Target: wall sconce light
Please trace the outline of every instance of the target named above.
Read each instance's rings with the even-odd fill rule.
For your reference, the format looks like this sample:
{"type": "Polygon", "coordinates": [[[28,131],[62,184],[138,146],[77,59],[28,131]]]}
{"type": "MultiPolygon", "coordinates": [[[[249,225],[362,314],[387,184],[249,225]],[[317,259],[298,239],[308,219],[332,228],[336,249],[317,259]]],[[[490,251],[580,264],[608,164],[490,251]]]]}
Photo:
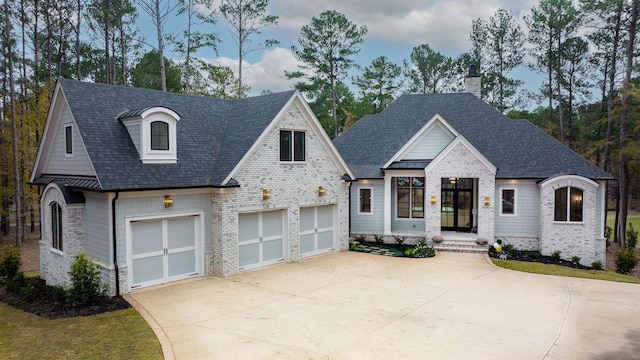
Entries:
{"type": "Polygon", "coordinates": [[[490,206],[490,198],[488,197],[484,197],[484,206],[490,206]]]}
{"type": "Polygon", "coordinates": [[[263,189],[262,192],[262,197],[263,201],[269,200],[270,198],[270,194],[269,190],[265,189],[263,189]]]}
{"type": "Polygon", "coordinates": [[[432,195],[430,199],[431,205],[435,205],[437,201],[436,196],[434,195],[432,195]]]}
{"type": "Polygon", "coordinates": [[[322,186],[319,186],[318,189],[318,196],[320,196],[321,197],[325,195],[326,191],[322,186]]]}
{"type": "Polygon", "coordinates": [[[173,207],[173,200],[170,195],[165,195],[164,198],[164,206],[165,208],[169,208],[173,207]]]}

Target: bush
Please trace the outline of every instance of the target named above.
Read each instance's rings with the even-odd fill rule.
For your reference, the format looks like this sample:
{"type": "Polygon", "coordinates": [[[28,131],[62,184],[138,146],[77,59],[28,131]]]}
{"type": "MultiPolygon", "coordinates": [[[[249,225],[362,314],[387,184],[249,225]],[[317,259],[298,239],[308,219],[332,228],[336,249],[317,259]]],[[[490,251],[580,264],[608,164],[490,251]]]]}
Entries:
{"type": "Polygon", "coordinates": [[[517,257],[519,252],[514,246],[510,244],[507,244],[502,247],[502,251],[506,253],[510,256],[513,257],[517,257]]]}
{"type": "Polygon", "coordinates": [[[6,280],[6,289],[8,292],[12,292],[16,293],[20,291],[21,288],[25,285],[26,281],[24,274],[24,273],[19,271],[16,275],[11,278],[6,280]]]}
{"type": "Polygon", "coordinates": [[[71,307],[80,306],[90,304],[101,298],[106,297],[106,286],[101,285],[100,276],[100,272],[97,268],[97,265],[83,253],[77,254],[74,261],[71,265],[71,269],[69,273],[71,277],[72,284],[68,294],[68,302],[71,307]]]}
{"type": "Polygon", "coordinates": [[[414,248],[412,253],[412,257],[419,258],[424,258],[431,257],[435,256],[435,251],[430,247],[426,246],[424,247],[418,247],[414,248]]]}
{"type": "Polygon", "coordinates": [[[634,249],[619,249],[615,254],[616,272],[623,274],[629,274],[638,263],[638,258],[636,253],[634,249]]]}
{"type": "Polygon", "coordinates": [[[427,245],[426,238],[422,237],[424,238],[420,238],[416,239],[415,243],[415,247],[426,247],[427,245]]]}
{"type": "Polygon", "coordinates": [[[405,255],[408,257],[412,257],[413,253],[415,249],[416,248],[410,248],[405,251],[405,255]]]}
{"type": "Polygon", "coordinates": [[[405,242],[406,238],[405,236],[399,237],[401,236],[394,236],[394,238],[396,242],[398,245],[402,245],[405,242]]]}
{"type": "Polygon", "coordinates": [[[65,290],[63,286],[58,285],[54,285],[52,289],[52,294],[54,301],[61,303],[66,303],[68,294],[67,295],[67,290],[65,290]]]}
{"type": "Polygon", "coordinates": [[[15,248],[11,246],[5,246],[0,249],[0,282],[5,283],[9,280],[13,279],[19,272],[21,264],[21,252],[19,248],[15,248]]]}
{"type": "Polygon", "coordinates": [[[382,235],[378,234],[374,234],[374,238],[376,243],[381,244],[385,243],[384,242],[384,237],[382,235]]]}
{"type": "Polygon", "coordinates": [[[559,261],[561,258],[561,251],[559,250],[554,251],[551,255],[551,256],[554,260],[559,261]]]}
{"type": "Polygon", "coordinates": [[[612,237],[613,230],[610,226],[606,226],[605,231],[605,237],[607,240],[611,240],[611,235],[612,237]]]}
{"type": "Polygon", "coordinates": [[[38,278],[28,278],[25,282],[24,286],[20,288],[20,292],[23,298],[30,302],[34,301],[40,289],[40,284],[38,278]]]}
{"type": "Polygon", "coordinates": [[[597,270],[601,270],[602,268],[602,263],[599,261],[593,261],[591,265],[593,269],[597,270]]]}
{"type": "Polygon", "coordinates": [[[525,254],[528,258],[535,259],[539,258],[541,255],[539,251],[526,251],[525,254]]]}
{"type": "Polygon", "coordinates": [[[634,230],[633,226],[630,222],[628,228],[626,231],[626,238],[625,236],[626,243],[626,247],[630,249],[635,249],[635,248],[637,244],[638,236],[638,232],[634,230]]]}
{"type": "Polygon", "coordinates": [[[573,256],[571,259],[572,262],[578,264],[580,263],[581,257],[577,256],[573,256]]]}
{"type": "Polygon", "coordinates": [[[359,242],[360,243],[364,242],[365,240],[366,242],[366,236],[364,235],[359,235],[355,237],[355,241],[359,242]]]}

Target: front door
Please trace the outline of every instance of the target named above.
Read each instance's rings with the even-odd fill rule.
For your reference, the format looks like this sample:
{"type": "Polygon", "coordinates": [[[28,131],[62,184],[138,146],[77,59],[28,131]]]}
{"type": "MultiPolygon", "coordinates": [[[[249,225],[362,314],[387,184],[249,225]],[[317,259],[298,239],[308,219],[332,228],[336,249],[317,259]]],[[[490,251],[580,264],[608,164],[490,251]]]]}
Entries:
{"type": "Polygon", "coordinates": [[[470,232],[473,226],[473,218],[472,214],[473,208],[473,179],[469,178],[443,178],[441,185],[442,190],[441,195],[442,208],[441,209],[441,224],[442,230],[459,231],[470,232]]]}

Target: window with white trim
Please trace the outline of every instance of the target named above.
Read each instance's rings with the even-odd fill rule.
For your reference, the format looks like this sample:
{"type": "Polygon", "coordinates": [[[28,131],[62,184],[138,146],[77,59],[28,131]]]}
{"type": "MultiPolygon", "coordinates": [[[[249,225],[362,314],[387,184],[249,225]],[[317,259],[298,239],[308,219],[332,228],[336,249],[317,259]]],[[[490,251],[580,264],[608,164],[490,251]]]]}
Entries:
{"type": "Polygon", "coordinates": [[[280,161],[304,162],[306,157],[306,148],[305,139],[306,135],[304,131],[280,130],[280,161]]]}
{"type": "Polygon", "coordinates": [[[516,193],[515,189],[508,189],[504,188],[506,189],[501,189],[501,200],[500,215],[516,215],[516,205],[515,201],[516,199],[515,195],[516,193]]]}
{"type": "Polygon", "coordinates": [[[424,177],[398,177],[396,182],[397,202],[397,218],[424,218],[424,177]]]}
{"type": "Polygon", "coordinates": [[[56,202],[52,202],[50,205],[51,217],[51,239],[52,247],[60,251],[63,251],[63,242],[62,219],[62,209],[60,205],[56,202]]]}
{"type": "Polygon", "coordinates": [[[373,214],[373,206],[372,208],[373,203],[372,199],[373,189],[371,188],[359,188],[358,211],[359,214],[373,214]]]}
{"type": "Polygon", "coordinates": [[[65,127],[65,155],[69,156],[73,155],[73,139],[72,126],[70,125],[65,127]]]}
{"type": "Polygon", "coordinates": [[[150,123],[151,129],[151,150],[169,150],[169,123],[162,121],[154,121],[150,123]]]}
{"type": "Polygon", "coordinates": [[[554,221],[559,222],[583,222],[583,190],[575,187],[563,187],[555,190],[554,199],[554,221]]]}

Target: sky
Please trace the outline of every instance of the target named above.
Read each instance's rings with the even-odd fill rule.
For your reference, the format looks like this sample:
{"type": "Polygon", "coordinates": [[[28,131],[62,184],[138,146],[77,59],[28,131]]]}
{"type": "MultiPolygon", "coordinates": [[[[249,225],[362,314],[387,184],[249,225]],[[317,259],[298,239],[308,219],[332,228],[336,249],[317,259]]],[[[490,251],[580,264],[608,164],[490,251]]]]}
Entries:
{"type": "MultiPolygon", "coordinates": [[[[250,95],[256,95],[267,89],[274,92],[292,89],[293,82],[284,76],[284,71],[296,71],[298,64],[291,52],[291,46],[299,46],[300,29],[325,10],[335,10],[345,15],[347,19],[359,26],[366,25],[368,30],[359,54],[355,58],[356,63],[363,67],[370,65],[373,59],[383,55],[400,66],[409,57],[413,47],[427,43],[433,49],[454,58],[470,49],[469,36],[472,20],[479,18],[487,20],[501,7],[512,11],[525,31],[524,17],[540,2],[536,0],[328,0],[269,0],[268,13],[279,16],[278,24],[265,29],[260,36],[280,40],[279,46],[257,51],[248,56],[243,66],[243,81],[251,87],[250,95]]],[[[237,46],[230,36],[223,18],[219,19],[217,25],[201,29],[215,32],[221,40],[217,54],[210,49],[201,50],[197,55],[211,63],[230,66],[237,74],[237,46]]],[[[535,91],[540,85],[541,77],[523,67],[511,72],[511,77],[525,81],[526,88],[535,91]]],[[[155,43],[155,30],[147,14],[141,11],[137,23],[148,43],[155,43]]],[[[164,28],[166,33],[184,31],[185,20],[174,15],[164,28]]],[[[220,0],[214,0],[214,8],[218,7],[220,0]]],[[[358,75],[359,71],[353,70],[350,75],[358,75]]],[[[170,52],[164,56],[175,58],[170,52]]]]}

